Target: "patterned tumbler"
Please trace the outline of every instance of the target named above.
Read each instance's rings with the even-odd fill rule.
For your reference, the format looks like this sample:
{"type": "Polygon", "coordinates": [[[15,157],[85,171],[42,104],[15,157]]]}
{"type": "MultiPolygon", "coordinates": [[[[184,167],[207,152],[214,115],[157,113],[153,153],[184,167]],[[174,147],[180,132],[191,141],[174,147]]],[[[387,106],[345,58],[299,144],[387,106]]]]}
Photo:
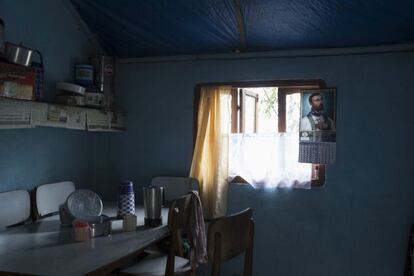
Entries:
{"type": "Polygon", "coordinates": [[[118,211],[117,213],[118,217],[122,217],[127,214],[135,215],[135,199],[133,187],[133,182],[131,181],[124,181],[126,182],[121,182],[119,187],[118,202],[118,211]]]}

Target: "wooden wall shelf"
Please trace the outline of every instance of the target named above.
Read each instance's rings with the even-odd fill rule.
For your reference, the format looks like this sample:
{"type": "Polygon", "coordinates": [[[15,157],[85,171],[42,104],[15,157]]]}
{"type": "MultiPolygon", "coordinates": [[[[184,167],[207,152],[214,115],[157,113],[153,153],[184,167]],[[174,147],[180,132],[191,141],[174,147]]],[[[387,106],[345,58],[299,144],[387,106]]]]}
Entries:
{"type": "Polygon", "coordinates": [[[84,107],[62,105],[50,103],[13,99],[0,97],[0,129],[33,128],[40,126],[45,127],[52,127],[72,129],[92,131],[109,132],[122,132],[126,131],[126,118],[125,114],[119,112],[107,111],[84,107]]]}

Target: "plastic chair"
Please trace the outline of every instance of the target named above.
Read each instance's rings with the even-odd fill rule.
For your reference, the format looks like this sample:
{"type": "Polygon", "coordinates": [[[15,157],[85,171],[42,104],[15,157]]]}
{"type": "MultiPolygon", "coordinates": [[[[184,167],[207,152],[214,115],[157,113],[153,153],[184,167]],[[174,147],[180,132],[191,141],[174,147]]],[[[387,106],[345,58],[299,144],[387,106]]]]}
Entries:
{"type": "Polygon", "coordinates": [[[208,257],[213,266],[212,273],[213,276],[220,276],[220,270],[221,262],[228,260],[245,252],[244,272],[244,276],[252,276],[252,270],[253,247],[254,239],[254,222],[252,219],[252,209],[248,208],[242,212],[232,215],[215,219],[211,221],[208,227],[208,234],[207,245],[208,257]]]}
{"type": "Polygon", "coordinates": [[[47,216],[53,215],[59,213],[59,207],[64,204],[67,198],[75,189],[74,183],[69,181],[53,183],[41,185],[36,188],[34,192],[34,219],[38,219],[47,216]]]}
{"type": "Polygon", "coordinates": [[[22,223],[28,219],[30,215],[30,196],[27,190],[14,190],[13,191],[3,192],[0,193],[0,230],[4,230],[8,227],[17,224],[22,223]]]}
{"type": "Polygon", "coordinates": [[[199,184],[197,179],[190,177],[154,177],[151,182],[151,186],[163,187],[164,193],[164,199],[166,202],[170,202],[175,199],[188,193],[189,191],[194,190],[199,191],[199,184]]]}
{"type": "Polygon", "coordinates": [[[183,257],[183,250],[181,244],[181,237],[188,225],[189,219],[189,211],[191,199],[191,195],[185,195],[173,201],[173,202],[169,210],[168,223],[171,233],[171,242],[168,251],[168,255],[160,253],[151,254],[142,259],[136,264],[125,269],[120,272],[120,275],[149,275],[154,276],[183,274],[192,272],[190,261],[186,258],[183,257]]]}

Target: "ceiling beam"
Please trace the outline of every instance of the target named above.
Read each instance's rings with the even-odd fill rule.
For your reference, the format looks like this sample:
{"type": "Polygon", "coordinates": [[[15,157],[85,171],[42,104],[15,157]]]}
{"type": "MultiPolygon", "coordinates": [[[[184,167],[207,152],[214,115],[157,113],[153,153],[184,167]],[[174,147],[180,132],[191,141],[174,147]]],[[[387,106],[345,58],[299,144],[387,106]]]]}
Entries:
{"type": "Polygon", "coordinates": [[[245,32],[245,27],[243,17],[242,15],[241,4],[240,0],[234,0],[237,23],[239,33],[240,41],[240,51],[244,52],[247,50],[247,46],[245,32]]]}
{"type": "Polygon", "coordinates": [[[151,57],[131,58],[119,58],[116,60],[116,64],[142,63],[158,63],[198,61],[207,60],[253,60],[285,58],[295,58],[318,57],[341,56],[351,56],[377,54],[402,53],[414,53],[414,43],[409,44],[404,44],[384,45],[360,47],[334,48],[322,48],[306,49],[282,50],[261,52],[239,53],[238,54],[232,53],[211,54],[193,55],[160,56],[151,57]]]}

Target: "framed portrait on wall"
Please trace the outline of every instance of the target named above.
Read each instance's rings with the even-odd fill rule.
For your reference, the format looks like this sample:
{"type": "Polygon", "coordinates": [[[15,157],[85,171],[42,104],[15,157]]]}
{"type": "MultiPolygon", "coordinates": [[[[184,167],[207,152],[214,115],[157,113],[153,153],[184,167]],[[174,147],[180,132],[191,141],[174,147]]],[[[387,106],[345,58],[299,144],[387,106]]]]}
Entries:
{"type": "Polygon", "coordinates": [[[301,91],[301,116],[299,129],[301,142],[336,142],[336,88],[328,88],[330,89],[308,90],[301,91]]]}

